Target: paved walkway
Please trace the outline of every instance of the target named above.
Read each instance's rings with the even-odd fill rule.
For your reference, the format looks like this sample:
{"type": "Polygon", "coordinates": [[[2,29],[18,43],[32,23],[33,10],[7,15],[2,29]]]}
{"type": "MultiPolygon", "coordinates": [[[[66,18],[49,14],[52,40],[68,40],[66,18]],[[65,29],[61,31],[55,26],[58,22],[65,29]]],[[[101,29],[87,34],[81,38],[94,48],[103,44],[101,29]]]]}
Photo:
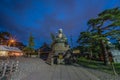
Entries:
{"type": "Polygon", "coordinates": [[[99,79],[91,73],[86,70],[85,68],[81,67],[74,66],[70,65],[54,65],[52,66],[45,63],[45,62],[38,58],[18,58],[19,62],[20,60],[19,71],[14,73],[12,77],[12,80],[101,80],[99,79]]]}

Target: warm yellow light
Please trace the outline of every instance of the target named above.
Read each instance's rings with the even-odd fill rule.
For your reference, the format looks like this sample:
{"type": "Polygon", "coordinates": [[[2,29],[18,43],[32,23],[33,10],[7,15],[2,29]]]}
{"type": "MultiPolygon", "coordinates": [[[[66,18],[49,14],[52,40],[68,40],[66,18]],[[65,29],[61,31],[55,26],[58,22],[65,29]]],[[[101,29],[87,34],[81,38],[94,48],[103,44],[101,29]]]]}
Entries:
{"type": "Polygon", "coordinates": [[[15,44],[16,40],[15,42],[15,39],[11,39],[13,38],[9,39],[8,44],[8,46],[11,46],[11,44],[15,44]]]}
{"type": "Polygon", "coordinates": [[[11,38],[10,42],[13,43],[16,41],[12,39],[11,38]]]}
{"type": "Polygon", "coordinates": [[[8,56],[8,52],[6,51],[0,51],[0,56],[8,56]]]}

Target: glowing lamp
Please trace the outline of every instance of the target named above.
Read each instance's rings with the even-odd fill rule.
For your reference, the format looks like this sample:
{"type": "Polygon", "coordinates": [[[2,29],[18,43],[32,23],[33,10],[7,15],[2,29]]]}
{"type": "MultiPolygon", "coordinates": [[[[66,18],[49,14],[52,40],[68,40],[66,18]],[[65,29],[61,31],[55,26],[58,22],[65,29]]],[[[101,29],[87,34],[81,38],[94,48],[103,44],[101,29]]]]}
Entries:
{"type": "Polygon", "coordinates": [[[13,43],[16,41],[12,39],[11,38],[10,42],[13,43]]]}

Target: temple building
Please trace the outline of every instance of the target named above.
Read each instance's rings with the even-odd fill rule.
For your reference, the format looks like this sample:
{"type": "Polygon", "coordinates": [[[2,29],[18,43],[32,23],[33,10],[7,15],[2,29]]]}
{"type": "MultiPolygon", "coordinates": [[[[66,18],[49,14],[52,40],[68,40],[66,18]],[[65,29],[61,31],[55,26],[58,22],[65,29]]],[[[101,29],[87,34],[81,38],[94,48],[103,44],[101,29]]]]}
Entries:
{"type": "Polygon", "coordinates": [[[3,45],[0,45],[0,57],[4,57],[15,56],[22,56],[23,54],[21,50],[16,47],[12,47],[3,45]]]}

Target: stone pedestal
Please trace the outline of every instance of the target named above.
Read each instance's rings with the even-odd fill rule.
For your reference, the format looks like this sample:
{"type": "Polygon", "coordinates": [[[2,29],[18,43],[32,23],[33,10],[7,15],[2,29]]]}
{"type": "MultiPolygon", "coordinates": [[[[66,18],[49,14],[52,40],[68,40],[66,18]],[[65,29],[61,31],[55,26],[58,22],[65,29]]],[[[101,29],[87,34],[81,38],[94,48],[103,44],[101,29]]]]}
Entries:
{"type": "Polygon", "coordinates": [[[69,49],[69,45],[67,45],[64,43],[58,43],[54,44],[53,48],[52,48],[54,52],[54,55],[58,55],[60,53],[65,54],[65,52],[69,49]]]}

